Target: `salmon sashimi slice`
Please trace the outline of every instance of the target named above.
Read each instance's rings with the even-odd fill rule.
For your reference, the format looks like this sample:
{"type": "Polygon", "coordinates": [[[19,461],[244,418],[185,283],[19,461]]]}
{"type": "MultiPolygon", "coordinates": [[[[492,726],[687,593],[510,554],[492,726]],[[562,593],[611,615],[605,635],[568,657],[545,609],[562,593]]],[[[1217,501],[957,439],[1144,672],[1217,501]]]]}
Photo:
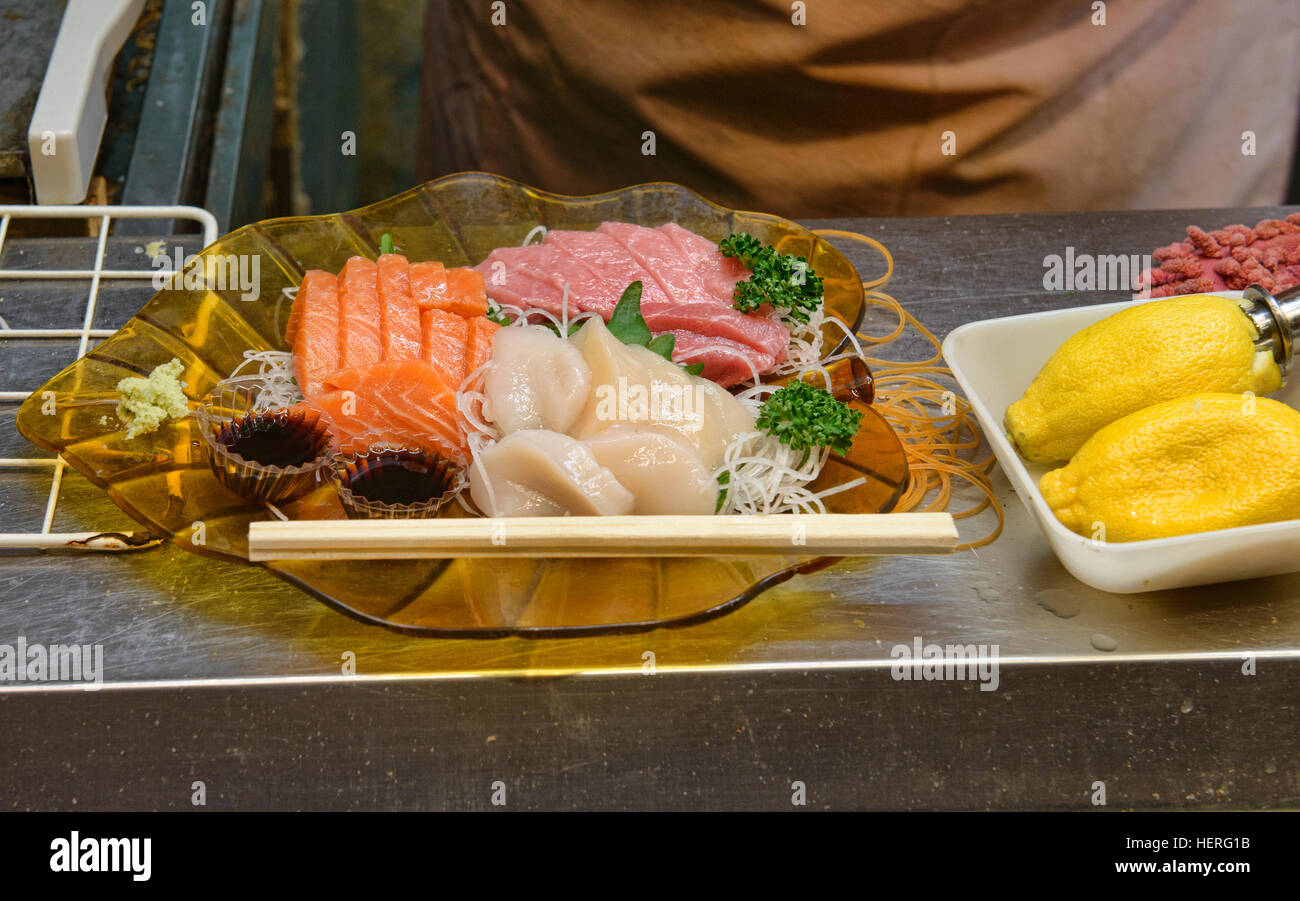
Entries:
{"type": "Polygon", "coordinates": [[[354,256],[348,260],[339,276],[340,315],[338,331],[340,368],[351,369],[379,361],[382,357],[382,345],[380,327],[380,307],[377,282],[377,263],[364,257],[354,256]]]}
{"type": "Polygon", "coordinates": [[[326,391],[308,402],[329,421],[336,448],[344,450],[359,450],[377,443],[403,444],[444,454],[461,463],[466,460],[466,449],[456,415],[455,389],[447,385],[434,368],[420,360],[380,361],[369,366],[340,371],[325,381],[326,391]]]}
{"type": "Polygon", "coordinates": [[[465,319],[453,313],[438,309],[421,310],[423,338],[423,361],[433,366],[446,383],[454,389],[458,388],[465,375],[465,365],[468,331],[468,324],[465,319]]]}
{"type": "Polygon", "coordinates": [[[447,288],[447,274],[443,263],[435,261],[426,262],[412,263],[409,268],[409,281],[412,295],[419,309],[433,308],[448,309],[447,288]]]}
{"type": "Polygon", "coordinates": [[[467,320],[468,331],[465,349],[465,376],[471,375],[486,363],[490,357],[492,336],[502,326],[484,316],[477,316],[467,320]]]}
{"type": "Polygon", "coordinates": [[[296,380],[305,397],[309,398],[321,391],[323,380],[340,368],[338,332],[340,316],[338,284],[335,276],[327,272],[312,270],[307,272],[299,288],[291,317],[293,365],[296,380]]]}
{"type": "Polygon", "coordinates": [[[488,307],[484,276],[477,270],[466,268],[446,269],[447,280],[448,310],[464,318],[469,318],[486,314],[488,307]]]}
{"type": "Polygon", "coordinates": [[[298,302],[297,298],[301,296],[309,281],[313,281],[319,284],[321,277],[328,276],[332,286],[337,290],[337,279],[335,275],[327,271],[317,270],[308,270],[305,274],[292,305],[289,319],[286,326],[285,338],[288,345],[293,348],[303,318],[305,305],[298,302]]]}
{"type": "Polygon", "coordinates": [[[413,443],[403,430],[395,428],[385,428],[382,417],[373,401],[344,390],[332,390],[320,394],[310,400],[294,405],[293,410],[304,409],[318,415],[331,434],[331,447],[336,451],[361,453],[376,445],[403,447],[411,446],[445,455],[449,453],[441,442],[413,443]]]}
{"type": "Polygon", "coordinates": [[[382,360],[420,359],[422,348],[420,310],[411,292],[408,261],[403,255],[387,254],[380,257],[377,264],[377,272],[382,360]]]}

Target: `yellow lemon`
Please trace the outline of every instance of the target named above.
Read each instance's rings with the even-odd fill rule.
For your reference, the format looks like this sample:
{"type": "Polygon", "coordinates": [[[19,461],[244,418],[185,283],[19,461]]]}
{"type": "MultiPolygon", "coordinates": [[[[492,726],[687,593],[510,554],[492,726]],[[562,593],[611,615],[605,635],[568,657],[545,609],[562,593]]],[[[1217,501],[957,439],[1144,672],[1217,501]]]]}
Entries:
{"type": "Polygon", "coordinates": [[[1010,437],[1026,460],[1043,463],[1069,460],[1098,429],[1148,405],[1199,392],[1252,392],[1263,396],[1281,387],[1281,373],[1270,352],[1254,347],[1258,332],[1236,301],[1209,295],[1192,295],[1135,305],[1082,329],[1062,344],[1042,368],[1021,399],[1007,409],[1004,420],[1010,437]]]}
{"type": "Polygon", "coordinates": [[[1278,401],[1241,394],[1201,393],[1150,406],[1107,425],[1090,438],[1066,466],[1046,473],[1039,483],[1046,502],[1063,524],[1077,533],[1116,542],[1151,539],[1231,527],[1300,518],[1300,412],[1278,401]]]}

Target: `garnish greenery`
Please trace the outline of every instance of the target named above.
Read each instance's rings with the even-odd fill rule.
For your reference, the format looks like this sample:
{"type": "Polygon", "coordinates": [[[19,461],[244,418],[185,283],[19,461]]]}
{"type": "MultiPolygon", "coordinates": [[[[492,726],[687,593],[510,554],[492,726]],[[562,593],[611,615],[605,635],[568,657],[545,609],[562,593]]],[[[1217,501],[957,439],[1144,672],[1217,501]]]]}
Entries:
{"type": "Polygon", "coordinates": [[[762,407],[756,420],[757,427],[769,432],[794,450],[809,450],[815,447],[828,447],[842,455],[848,451],[859,429],[862,414],[836,399],[830,392],[802,381],[793,381],[770,396],[762,407]]]}
{"type": "MultiPolygon", "coordinates": [[[[638,280],[630,284],[623,292],[607,324],[610,331],[619,341],[627,345],[643,346],[670,362],[675,345],[675,336],[669,333],[653,336],[640,311],[640,303],[642,291],[642,282],[638,280]]],[[[694,363],[681,366],[689,374],[699,376],[703,371],[704,363],[694,363]]]]}
{"type": "Polygon", "coordinates": [[[392,236],[388,233],[384,233],[381,238],[380,247],[380,254],[382,255],[395,253],[395,246],[392,236]]]}
{"type": "MultiPolygon", "coordinates": [[[[571,337],[579,330],[585,321],[578,321],[570,322],[566,335],[562,336],[560,328],[556,323],[546,320],[539,323],[541,325],[552,331],[555,335],[563,337],[571,337]]],[[[503,324],[509,324],[508,322],[503,324]]]]}
{"type": "Polygon", "coordinates": [[[652,334],[640,311],[640,303],[642,292],[642,281],[631,282],[621,295],[608,323],[609,331],[624,344],[633,345],[648,346],[651,340],[652,334]]]}
{"type": "Polygon", "coordinates": [[[652,351],[670,361],[675,344],[675,336],[670,333],[665,333],[651,339],[645,346],[652,351]]]}
{"type": "Polygon", "coordinates": [[[743,312],[753,312],[766,303],[799,323],[807,323],[811,313],[821,305],[823,300],[822,279],[808,266],[806,258],[780,253],[748,233],[734,233],[719,243],[719,250],[725,256],[738,259],[751,273],[750,278],[737,283],[734,292],[735,308],[743,312]]]}
{"type": "Polygon", "coordinates": [[[486,318],[502,326],[509,326],[513,320],[500,306],[493,302],[489,301],[486,318]]]}
{"type": "Polygon", "coordinates": [[[728,488],[730,480],[730,471],[724,471],[717,476],[717,482],[719,486],[719,492],[715,507],[715,513],[720,512],[727,496],[728,488]]]}

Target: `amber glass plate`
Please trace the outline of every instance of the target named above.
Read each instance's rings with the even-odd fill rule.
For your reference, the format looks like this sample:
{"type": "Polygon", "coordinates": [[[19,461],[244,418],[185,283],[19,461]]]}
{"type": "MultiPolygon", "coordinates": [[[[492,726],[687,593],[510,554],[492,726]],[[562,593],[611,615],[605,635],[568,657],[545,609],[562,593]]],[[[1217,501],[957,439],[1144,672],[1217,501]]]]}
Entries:
{"type": "MultiPolygon", "coordinates": [[[[269,220],[231,232],[201,253],[197,266],[214,257],[258,256],[261,294],[245,302],[236,286],[170,288],[157,293],[129,323],[36,391],[18,412],[18,429],[33,443],[59,453],[140,522],[191,550],[246,562],[248,523],[273,517],[270,511],[225,490],[210,470],[193,416],[129,441],[115,414],[119,379],[145,373],[176,356],[184,363],[188,395],[194,403],[243,362],[245,350],[286,349],[283,336],[291,304],[283,289],[297,285],[308,268],[338,271],[354,253],[376,258],[382,233],[391,233],[399,250],[413,260],[440,260],[451,266],[477,264],[495,247],[519,244],[535,226],[589,230],[609,219],[653,226],[672,221],[716,241],[735,231],[747,231],[784,252],[805,256],[824,281],[826,309],[856,329],[864,312],[859,275],[839,252],[798,224],[770,215],[724,209],[677,185],[657,182],[584,198],[550,194],[486,173],[463,173],[446,177],[348,214],[269,220]]],[[[832,559],[830,558],[512,560],[279,562],[266,567],[322,599],[370,621],[417,632],[479,634],[642,628],[697,619],[740,605],[774,584],[832,563],[832,559]]],[[[849,456],[826,467],[818,485],[826,488],[864,475],[866,483],[827,500],[833,512],[872,513],[890,511],[907,483],[907,464],[899,441],[888,425],[864,403],[853,401],[865,413],[862,429],[849,456]]],[[[281,508],[293,518],[341,518],[345,515],[332,488],[324,487],[281,508]]],[[[461,515],[452,504],[445,515],[461,515]]]]}

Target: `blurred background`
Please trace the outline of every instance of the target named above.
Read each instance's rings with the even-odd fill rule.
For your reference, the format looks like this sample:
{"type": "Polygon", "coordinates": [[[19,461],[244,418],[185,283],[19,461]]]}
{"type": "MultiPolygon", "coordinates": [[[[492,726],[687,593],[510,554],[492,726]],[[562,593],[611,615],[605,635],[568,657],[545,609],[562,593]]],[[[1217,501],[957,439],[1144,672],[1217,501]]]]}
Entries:
{"type": "MultiPolygon", "coordinates": [[[[224,230],[267,217],[347,210],[413,186],[421,75],[423,3],[390,0],[145,0],[120,52],[108,62],[106,123],[86,196],[86,203],[193,204],[212,210],[224,230]]],[[[47,69],[70,0],[0,0],[0,203],[37,202],[27,130],[44,83],[66,76],[47,69]]]]}
{"type": "MultiPolygon", "coordinates": [[[[1300,203],[1296,146],[1300,120],[1300,4],[1292,0],[1243,0],[1229,4],[1191,0],[938,0],[931,2],[824,0],[672,0],[577,4],[560,0],[145,0],[120,52],[107,58],[107,121],[86,189],[85,203],[198,204],[215,212],[223,230],[271,216],[342,211],[375,201],[447,172],[482,168],[565,194],[599,192],[646,180],[676,180],[723,204],[795,216],[910,215],[1142,208],[1202,208],[1300,203]]],[[[61,77],[49,62],[68,0],[0,0],[0,202],[37,202],[28,130],[42,86],[61,77]]]]}

